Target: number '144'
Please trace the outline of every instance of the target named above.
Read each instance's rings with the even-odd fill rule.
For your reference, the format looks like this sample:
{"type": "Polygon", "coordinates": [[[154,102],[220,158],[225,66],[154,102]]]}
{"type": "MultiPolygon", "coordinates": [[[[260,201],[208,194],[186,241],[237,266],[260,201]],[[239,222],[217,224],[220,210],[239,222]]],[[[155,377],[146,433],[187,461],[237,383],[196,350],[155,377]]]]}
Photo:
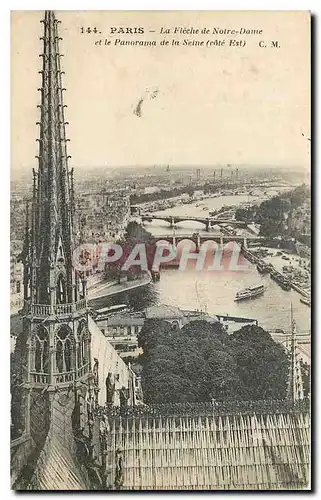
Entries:
{"type": "Polygon", "coordinates": [[[81,27],[81,33],[98,33],[98,30],[95,26],[94,28],[88,27],[87,28],[81,27]]]}

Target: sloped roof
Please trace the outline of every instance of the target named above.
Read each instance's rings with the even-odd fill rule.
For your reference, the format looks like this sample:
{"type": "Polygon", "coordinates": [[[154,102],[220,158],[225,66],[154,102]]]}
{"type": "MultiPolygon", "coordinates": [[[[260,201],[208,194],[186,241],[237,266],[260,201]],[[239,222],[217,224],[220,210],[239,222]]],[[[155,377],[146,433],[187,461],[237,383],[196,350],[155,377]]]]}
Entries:
{"type": "Polygon", "coordinates": [[[41,454],[37,464],[36,470],[28,489],[33,490],[88,490],[88,485],[79,470],[70,451],[66,446],[62,447],[61,444],[53,441],[48,440],[41,454]]]}
{"type": "Polygon", "coordinates": [[[109,317],[107,321],[105,323],[104,321],[100,322],[99,326],[103,327],[118,326],[140,326],[144,324],[144,318],[142,317],[135,316],[128,314],[116,314],[110,317],[109,317]]]}
{"type": "Polygon", "coordinates": [[[121,450],[123,462],[123,479],[121,489],[128,490],[271,490],[308,489],[310,474],[309,465],[310,461],[309,440],[310,419],[308,413],[281,413],[260,415],[253,414],[243,415],[191,417],[159,417],[149,418],[135,417],[122,421],[123,429],[121,433],[119,422],[113,421],[113,433],[119,433],[115,441],[115,447],[121,450]],[[122,442],[121,437],[125,431],[126,440],[122,442]]]}
{"type": "Polygon", "coordinates": [[[73,394],[66,390],[55,393],[51,402],[51,415],[49,432],[38,459],[27,490],[87,490],[89,486],[86,476],[82,470],[81,466],[76,457],[76,445],[72,429],[71,417],[75,402],[73,394]]]}
{"type": "Polygon", "coordinates": [[[184,316],[183,312],[178,308],[173,306],[165,305],[161,304],[163,305],[157,306],[152,306],[146,309],[145,310],[145,315],[147,319],[164,319],[183,318],[184,316]]]}

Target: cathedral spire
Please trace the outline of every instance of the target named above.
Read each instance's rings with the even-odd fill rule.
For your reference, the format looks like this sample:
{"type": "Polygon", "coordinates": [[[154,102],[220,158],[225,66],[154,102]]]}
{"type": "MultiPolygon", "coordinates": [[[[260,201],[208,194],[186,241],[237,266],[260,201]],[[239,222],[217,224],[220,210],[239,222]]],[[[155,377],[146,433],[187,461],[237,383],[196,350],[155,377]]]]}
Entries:
{"type": "Polygon", "coordinates": [[[302,400],[304,398],[303,389],[303,384],[302,377],[300,360],[298,358],[297,346],[296,335],[296,325],[293,316],[293,307],[291,301],[291,326],[290,363],[288,379],[288,388],[287,392],[288,400],[294,405],[298,400],[302,400]]]}
{"type": "Polygon", "coordinates": [[[33,303],[54,305],[63,302],[74,302],[77,298],[74,284],[75,280],[72,269],[73,231],[72,223],[73,213],[72,207],[73,195],[73,185],[68,166],[68,160],[66,130],[67,123],[64,117],[64,106],[63,96],[65,89],[62,84],[61,55],[59,48],[60,39],[58,32],[59,23],[53,11],[46,11],[44,17],[41,21],[43,25],[43,52],[39,55],[42,59],[41,80],[41,85],[39,89],[41,102],[38,106],[40,110],[39,133],[39,140],[38,171],[34,176],[33,202],[32,207],[31,267],[30,298],[33,303]]]}

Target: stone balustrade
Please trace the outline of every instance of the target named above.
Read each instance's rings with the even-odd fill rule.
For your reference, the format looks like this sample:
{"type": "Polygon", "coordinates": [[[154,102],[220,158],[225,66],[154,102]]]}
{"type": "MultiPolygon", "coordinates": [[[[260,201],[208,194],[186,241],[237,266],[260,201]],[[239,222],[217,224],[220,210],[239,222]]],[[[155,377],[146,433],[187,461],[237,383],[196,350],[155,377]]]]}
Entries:
{"type": "Polygon", "coordinates": [[[79,312],[87,308],[87,301],[85,298],[74,303],[58,304],[53,306],[44,304],[31,304],[29,307],[31,313],[36,316],[41,317],[46,317],[52,315],[58,316],[71,314],[75,312],[79,312]]]}
{"type": "Polygon", "coordinates": [[[47,373],[41,373],[31,372],[30,377],[31,375],[31,380],[33,383],[48,384],[49,382],[49,374],[47,373]]]}

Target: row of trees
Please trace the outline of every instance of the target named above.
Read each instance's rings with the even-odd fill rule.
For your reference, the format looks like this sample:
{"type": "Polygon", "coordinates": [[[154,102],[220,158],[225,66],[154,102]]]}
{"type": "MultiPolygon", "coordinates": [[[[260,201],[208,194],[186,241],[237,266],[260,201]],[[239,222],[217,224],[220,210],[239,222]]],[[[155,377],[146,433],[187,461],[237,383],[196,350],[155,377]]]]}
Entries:
{"type": "Polygon", "coordinates": [[[214,399],[219,401],[230,400],[246,400],[283,399],[286,395],[289,357],[280,345],[274,342],[269,333],[256,326],[246,326],[229,336],[220,323],[210,323],[204,320],[192,322],[184,326],[181,330],[173,329],[170,323],[162,320],[152,319],[146,321],[138,337],[138,345],[144,350],[138,361],[143,365],[142,378],[145,403],[192,402],[205,402],[214,399]]]}

